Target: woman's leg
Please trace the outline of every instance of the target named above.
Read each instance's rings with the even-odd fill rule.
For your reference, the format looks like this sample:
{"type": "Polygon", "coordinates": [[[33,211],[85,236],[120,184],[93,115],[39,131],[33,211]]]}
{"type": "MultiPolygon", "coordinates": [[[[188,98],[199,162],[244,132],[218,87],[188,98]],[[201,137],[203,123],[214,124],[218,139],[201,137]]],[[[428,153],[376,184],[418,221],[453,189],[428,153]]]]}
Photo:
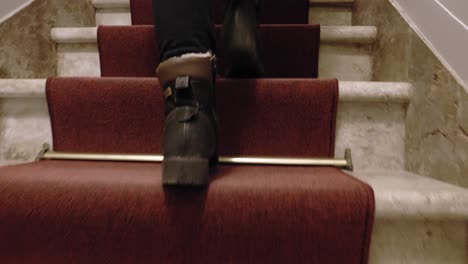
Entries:
{"type": "MultiPolygon", "coordinates": [[[[204,53],[208,52],[215,53],[216,46],[214,32],[213,0],[153,0],[153,10],[155,21],[155,28],[162,62],[169,58],[189,53],[204,53]]],[[[224,49],[223,60],[225,71],[220,73],[228,77],[259,77],[262,73],[262,67],[258,52],[258,26],[259,0],[226,0],[226,5],[224,17],[223,39],[222,44],[224,49]]]]}
{"type": "Polygon", "coordinates": [[[164,61],[172,57],[179,56],[190,53],[205,53],[210,52],[214,53],[215,49],[214,24],[213,11],[213,0],[153,0],[153,9],[155,25],[155,29],[158,41],[159,50],[161,55],[161,61],[164,61]]]}
{"type": "Polygon", "coordinates": [[[153,5],[155,21],[155,29],[161,58],[161,62],[156,72],[165,95],[166,116],[162,144],[164,158],[162,172],[164,186],[204,186],[208,184],[210,167],[217,165],[217,126],[215,110],[215,90],[214,57],[212,53],[215,47],[213,17],[212,10],[213,5],[212,0],[153,0],[153,5]]]}
{"type": "MultiPolygon", "coordinates": [[[[215,90],[214,53],[215,47],[213,9],[213,0],[153,0],[153,7],[155,22],[155,29],[161,58],[161,62],[156,72],[166,97],[166,116],[162,147],[164,156],[163,169],[163,184],[170,185],[205,186],[208,182],[209,168],[217,164],[218,159],[217,142],[217,124],[215,110],[215,90]]],[[[229,0],[225,15],[225,30],[223,34],[224,38],[226,66],[228,77],[258,77],[261,71],[261,66],[257,50],[257,0],[229,0]]]]}

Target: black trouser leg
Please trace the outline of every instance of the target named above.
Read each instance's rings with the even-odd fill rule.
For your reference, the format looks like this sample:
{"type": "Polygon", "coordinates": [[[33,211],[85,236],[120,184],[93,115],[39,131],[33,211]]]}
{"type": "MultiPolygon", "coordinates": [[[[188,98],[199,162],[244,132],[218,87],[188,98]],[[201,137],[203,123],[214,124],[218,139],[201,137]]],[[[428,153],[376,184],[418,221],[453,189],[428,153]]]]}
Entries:
{"type": "Polygon", "coordinates": [[[155,22],[155,29],[161,58],[161,62],[173,57],[188,53],[205,53],[209,51],[215,52],[214,22],[213,13],[213,0],[153,0],[153,10],[155,22]]]}

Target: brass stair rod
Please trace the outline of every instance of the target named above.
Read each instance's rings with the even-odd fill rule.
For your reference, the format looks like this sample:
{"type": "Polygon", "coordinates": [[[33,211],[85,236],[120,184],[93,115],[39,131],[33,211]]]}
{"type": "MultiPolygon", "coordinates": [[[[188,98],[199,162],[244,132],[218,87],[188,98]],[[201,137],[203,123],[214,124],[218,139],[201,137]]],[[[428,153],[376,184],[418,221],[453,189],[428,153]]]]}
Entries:
{"type": "MultiPolygon", "coordinates": [[[[312,158],[292,158],[270,157],[220,157],[219,162],[225,164],[237,164],[260,165],[310,166],[330,166],[342,168],[353,171],[353,165],[351,155],[351,150],[347,149],[345,152],[345,159],[334,159],[312,158]]],[[[109,161],[132,162],[163,162],[163,155],[117,154],[82,153],[53,152],[48,150],[48,146],[44,146],[44,148],[39,155],[37,160],[71,160],[94,161],[109,161]]]]}

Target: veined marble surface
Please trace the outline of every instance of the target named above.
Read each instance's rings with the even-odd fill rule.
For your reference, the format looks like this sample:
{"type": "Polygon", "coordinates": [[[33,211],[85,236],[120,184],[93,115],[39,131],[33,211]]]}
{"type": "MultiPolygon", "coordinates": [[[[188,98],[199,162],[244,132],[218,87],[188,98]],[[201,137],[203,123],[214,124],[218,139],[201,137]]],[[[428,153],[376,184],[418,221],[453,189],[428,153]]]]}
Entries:
{"type": "Polygon", "coordinates": [[[309,10],[309,24],[319,24],[327,26],[352,26],[352,6],[336,6],[330,5],[322,6],[324,5],[315,6],[313,4],[309,10]]]}
{"type": "Polygon", "coordinates": [[[369,260],[369,264],[466,264],[467,260],[468,236],[467,238],[468,229],[465,221],[416,221],[394,220],[377,220],[374,225],[374,230],[371,244],[369,260]]]}
{"type": "Polygon", "coordinates": [[[98,48],[96,44],[59,44],[57,48],[57,76],[66,77],[76,77],[80,76],[93,77],[101,77],[100,62],[98,48]]]}
{"type": "Polygon", "coordinates": [[[468,113],[467,108],[468,96],[463,88],[437,58],[388,0],[355,0],[353,19],[354,25],[375,25],[380,29],[373,50],[373,80],[380,81],[410,81],[415,87],[408,110],[406,126],[406,168],[411,171],[462,186],[468,187],[468,113]]]}
{"type": "Polygon", "coordinates": [[[50,121],[46,101],[42,98],[14,98],[0,99],[0,165],[21,163],[33,161],[41,149],[43,143],[52,143],[52,137],[50,121]]]}
{"type": "Polygon", "coordinates": [[[376,40],[378,29],[374,26],[321,26],[321,41],[324,43],[350,44],[373,44],[376,40]]]}
{"type": "Polygon", "coordinates": [[[13,98],[41,98],[45,97],[46,79],[0,79],[0,99],[13,98]]]}
{"type": "Polygon", "coordinates": [[[346,148],[351,148],[353,155],[353,161],[357,169],[395,169],[400,170],[404,169],[405,131],[405,126],[406,106],[402,104],[380,103],[352,103],[348,102],[339,104],[337,117],[335,146],[336,154],[342,156],[346,148]]]}
{"type": "Polygon", "coordinates": [[[352,81],[372,81],[372,57],[370,56],[372,48],[367,45],[355,45],[335,44],[331,43],[327,44],[321,45],[319,55],[319,78],[337,78],[341,80],[352,81]]]}
{"type": "Polygon", "coordinates": [[[45,78],[56,74],[56,53],[55,44],[50,38],[50,29],[54,26],[90,26],[95,25],[94,15],[95,11],[89,0],[75,0],[71,1],[55,0],[36,0],[11,18],[0,24],[0,78],[45,78]]]}
{"type": "Polygon", "coordinates": [[[131,25],[131,14],[129,10],[127,9],[123,9],[117,8],[115,9],[97,9],[96,12],[96,24],[97,26],[102,25],[131,25]]]}
{"type": "Polygon", "coordinates": [[[377,219],[410,220],[441,220],[453,220],[462,221],[468,219],[468,189],[449,184],[443,182],[404,171],[396,171],[381,169],[377,170],[354,171],[350,174],[372,186],[374,190],[376,198],[376,212],[381,212],[376,215],[377,219]]]}
{"type": "Polygon", "coordinates": [[[411,83],[403,82],[370,82],[348,81],[339,81],[340,91],[340,100],[344,102],[352,101],[357,102],[369,102],[392,103],[398,102],[400,103],[407,104],[412,96],[412,91],[413,89],[411,83]]]}

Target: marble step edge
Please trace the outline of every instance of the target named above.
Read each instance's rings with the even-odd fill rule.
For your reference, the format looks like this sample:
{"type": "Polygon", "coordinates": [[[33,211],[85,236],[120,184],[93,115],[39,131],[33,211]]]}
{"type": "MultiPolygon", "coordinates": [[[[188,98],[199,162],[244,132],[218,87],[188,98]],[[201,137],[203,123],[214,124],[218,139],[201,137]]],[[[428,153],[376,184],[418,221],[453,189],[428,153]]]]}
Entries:
{"type": "MultiPolygon", "coordinates": [[[[92,0],[91,2],[96,9],[126,9],[130,8],[130,0],[92,0]]],[[[354,0],[309,0],[310,5],[331,5],[335,6],[352,5],[354,2],[354,0]]]]}
{"type": "MultiPolygon", "coordinates": [[[[324,43],[349,44],[371,44],[375,42],[377,35],[377,27],[373,26],[321,26],[321,42],[324,43]]],[[[51,29],[51,39],[59,44],[86,43],[97,43],[97,27],[56,27],[51,29]]]]}
{"type": "MultiPolygon", "coordinates": [[[[367,82],[339,81],[339,102],[362,102],[385,103],[398,103],[405,104],[409,102],[412,94],[412,86],[410,83],[402,82],[367,82]]],[[[44,98],[46,81],[45,79],[0,79],[0,99],[13,98],[44,98]]]]}
{"type": "Polygon", "coordinates": [[[403,219],[408,220],[451,220],[456,221],[468,219],[468,189],[453,185],[406,171],[390,170],[369,170],[365,171],[345,172],[368,184],[373,188],[375,197],[375,218],[383,220],[399,220],[403,219]]]}

